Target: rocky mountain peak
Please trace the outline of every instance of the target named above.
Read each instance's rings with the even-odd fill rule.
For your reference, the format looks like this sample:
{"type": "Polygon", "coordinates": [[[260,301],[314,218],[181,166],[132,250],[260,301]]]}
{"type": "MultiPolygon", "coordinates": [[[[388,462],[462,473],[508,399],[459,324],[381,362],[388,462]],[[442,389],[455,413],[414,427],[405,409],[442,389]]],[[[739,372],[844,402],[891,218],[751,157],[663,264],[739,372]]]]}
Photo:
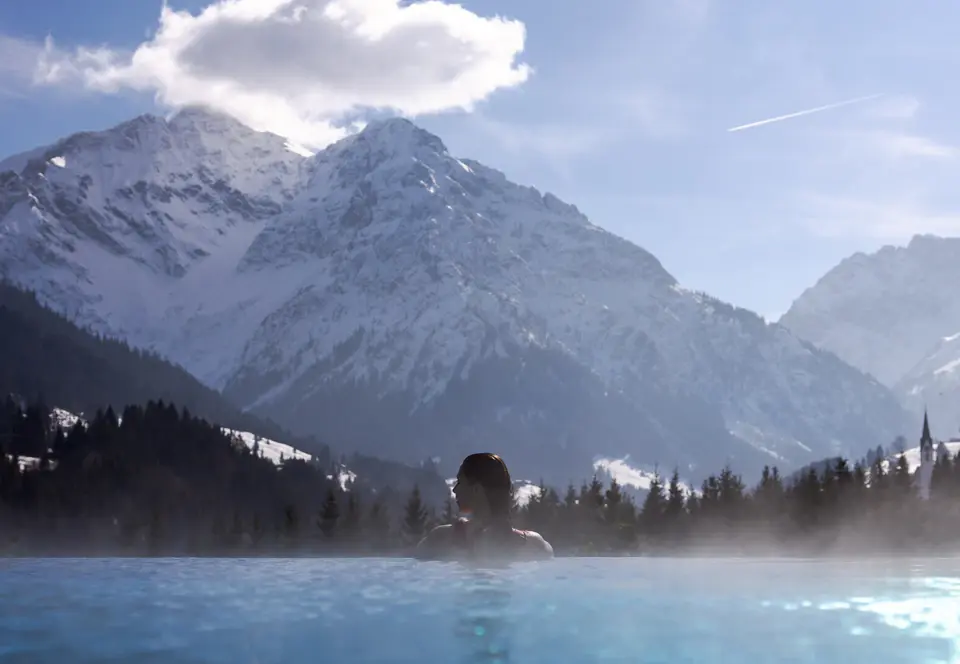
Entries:
{"type": "Polygon", "coordinates": [[[296,153],[278,136],[253,131],[202,109],[185,109],[167,120],[144,117],[105,132],[82,134],[39,151],[48,170],[25,187],[0,179],[0,225],[0,257],[7,275],[77,321],[169,357],[246,408],[260,411],[300,432],[309,431],[358,450],[401,458],[439,456],[453,462],[461,452],[495,443],[524,469],[564,479],[592,467],[594,456],[712,471],[728,459],[746,472],[768,462],[788,466],[899,434],[901,412],[889,391],[830,355],[801,342],[785,329],[680,286],[651,253],[591,223],[577,208],[476,162],[451,156],[440,139],[403,118],[378,121],[308,158],[296,153]]]}
{"type": "Polygon", "coordinates": [[[372,121],[359,132],[353,142],[354,146],[364,145],[369,146],[373,149],[386,148],[398,154],[407,154],[413,156],[424,153],[444,156],[448,154],[446,146],[439,137],[423,129],[406,118],[397,117],[372,121]]]}

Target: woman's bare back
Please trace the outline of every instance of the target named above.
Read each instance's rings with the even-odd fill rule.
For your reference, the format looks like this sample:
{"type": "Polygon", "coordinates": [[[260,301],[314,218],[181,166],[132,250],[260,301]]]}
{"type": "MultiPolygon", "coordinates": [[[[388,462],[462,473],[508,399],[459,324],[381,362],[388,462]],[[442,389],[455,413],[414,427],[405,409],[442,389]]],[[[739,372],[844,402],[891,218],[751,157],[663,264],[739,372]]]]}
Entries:
{"type": "Polygon", "coordinates": [[[418,544],[416,558],[430,560],[491,558],[521,560],[541,560],[553,558],[553,548],[537,532],[517,529],[508,526],[492,527],[475,526],[465,519],[460,518],[455,524],[437,526],[418,544]]]}

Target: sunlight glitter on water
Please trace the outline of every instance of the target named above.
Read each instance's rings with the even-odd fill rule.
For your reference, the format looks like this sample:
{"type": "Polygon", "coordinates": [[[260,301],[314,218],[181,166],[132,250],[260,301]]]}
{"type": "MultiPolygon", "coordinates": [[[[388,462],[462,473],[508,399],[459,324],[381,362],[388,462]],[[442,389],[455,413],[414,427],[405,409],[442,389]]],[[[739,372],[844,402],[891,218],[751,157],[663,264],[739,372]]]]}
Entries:
{"type": "Polygon", "coordinates": [[[181,560],[9,560],[0,562],[0,661],[61,662],[290,662],[506,662],[530,664],[613,662],[760,664],[768,662],[959,664],[960,654],[960,562],[938,563],[937,570],[893,564],[875,565],[783,561],[628,559],[564,559],[497,570],[472,569],[452,563],[419,563],[409,560],[181,560]]]}

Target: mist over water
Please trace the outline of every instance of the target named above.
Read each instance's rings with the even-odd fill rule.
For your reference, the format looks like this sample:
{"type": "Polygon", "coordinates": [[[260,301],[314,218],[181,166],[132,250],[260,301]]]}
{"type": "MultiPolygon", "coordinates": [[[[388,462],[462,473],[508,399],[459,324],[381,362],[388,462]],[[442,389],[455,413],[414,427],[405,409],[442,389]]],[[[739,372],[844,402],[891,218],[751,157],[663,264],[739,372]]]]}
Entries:
{"type": "Polygon", "coordinates": [[[521,564],[499,569],[478,569],[455,563],[427,563],[398,559],[307,559],[291,560],[185,559],[9,559],[0,561],[0,661],[58,662],[350,662],[505,662],[539,664],[606,662],[720,663],[807,662],[822,664],[858,662],[960,663],[960,560],[817,562],[799,560],[583,558],[521,564]]]}

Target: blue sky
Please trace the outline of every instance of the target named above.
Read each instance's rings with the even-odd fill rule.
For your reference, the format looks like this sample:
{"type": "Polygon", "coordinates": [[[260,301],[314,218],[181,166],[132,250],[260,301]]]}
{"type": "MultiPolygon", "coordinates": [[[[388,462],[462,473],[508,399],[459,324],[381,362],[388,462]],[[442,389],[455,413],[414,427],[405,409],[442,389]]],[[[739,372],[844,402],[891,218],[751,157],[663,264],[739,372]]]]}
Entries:
{"type": "Polygon", "coordinates": [[[167,109],[171,104],[202,101],[317,146],[341,134],[360,106],[392,108],[441,136],[455,155],[472,157],[577,205],[595,222],[651,250],[682,283],[774,318],[843,256],[905,241],[918,232],[955,235],[960,228],[956,73],[960,58],[960,4],[935,0],[606,0],[600,3],[536,0],[468,0],[461,7],[393,0],[169,0],[167,19],[160,23],[162,4],[151,0],[37,0],[0,5],[0,155],[53,141],[75,131],[107,127],[141,112],[167,109]],[[733,133],[727,128],[866,95],[880,95],[868,101],[733,133]],[[294,5],[341,22],[340,31],[315,32],[294,5]],[[355,36],[358,30],[381,30],[377,47],[355,36]]]}

